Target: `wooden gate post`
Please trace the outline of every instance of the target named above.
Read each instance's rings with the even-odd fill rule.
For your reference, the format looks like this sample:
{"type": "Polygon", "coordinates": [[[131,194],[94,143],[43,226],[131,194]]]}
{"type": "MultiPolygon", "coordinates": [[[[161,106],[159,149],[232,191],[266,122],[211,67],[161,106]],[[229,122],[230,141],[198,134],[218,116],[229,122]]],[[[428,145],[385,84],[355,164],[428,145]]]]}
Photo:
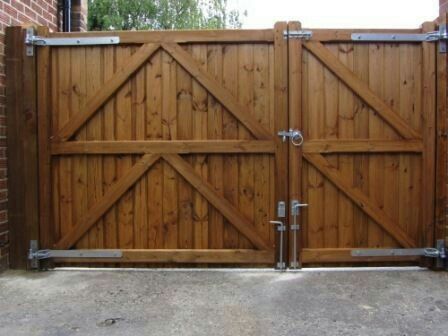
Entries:
{"type": "Polygon", "coordinates": [[[6,87],[7,131],[8,189],[8,216],[10,231],[10,267],[14,269],[27,269],[27,252],[30,240],[38,240],[38,201],[37,132],[35,56],[26,56],[25,36],[27,30],[23,27],[6,27],[6,87]]]}
{"type": "MultiPolygon", "coordinates": [[[[447,86],[447,63],[448,61],[447,54],[437,52],[437,116],[436,125],[437,129],[436,146],[436,170],[435,223],[435,239],[445,239],[448,244],[448,232],[446,224],[447,208],[447,149],[447,97],[448,93],[447,86]]],[[[447,13],[441,13],[439,21],[440,25],[447,23],[447,13]]]]}

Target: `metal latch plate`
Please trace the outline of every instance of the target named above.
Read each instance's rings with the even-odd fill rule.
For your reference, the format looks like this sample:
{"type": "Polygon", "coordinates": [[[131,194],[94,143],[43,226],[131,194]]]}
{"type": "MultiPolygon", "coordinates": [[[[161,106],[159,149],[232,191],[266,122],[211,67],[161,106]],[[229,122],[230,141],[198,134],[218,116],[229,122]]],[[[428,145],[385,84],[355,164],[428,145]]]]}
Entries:
{"type": "Polygon", "coordinates": [[[308,30],[296,30],[286,31],[286,29],[283,33],[283,35],[285,39],[290,38],[295,38],[308,40],[311,39],[312,35],[312,31],[308,30]]]}

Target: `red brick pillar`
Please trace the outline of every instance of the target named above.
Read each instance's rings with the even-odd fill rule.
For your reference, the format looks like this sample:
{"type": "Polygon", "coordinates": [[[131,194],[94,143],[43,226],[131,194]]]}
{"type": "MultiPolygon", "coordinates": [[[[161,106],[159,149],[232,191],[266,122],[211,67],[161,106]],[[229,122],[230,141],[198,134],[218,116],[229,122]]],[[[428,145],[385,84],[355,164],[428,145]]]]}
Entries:
{"type": "Polygon", "coordinates": [[[72,0],[72,4],[71,27],[71,31],[75,32],[76,31],[87,31],[87,23],[88,5],[87,0],[72,0]]]}

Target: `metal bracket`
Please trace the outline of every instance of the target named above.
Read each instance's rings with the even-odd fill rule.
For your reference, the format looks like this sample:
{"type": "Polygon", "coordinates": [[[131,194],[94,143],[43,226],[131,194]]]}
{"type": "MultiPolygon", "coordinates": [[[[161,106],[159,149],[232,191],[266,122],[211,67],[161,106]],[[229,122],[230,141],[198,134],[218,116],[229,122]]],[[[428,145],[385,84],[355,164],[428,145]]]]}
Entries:
{"type": "Polygon", "coordinates": [[[277,262],[276,264],[276,268],[279,270],[284,270],[286,269],[286,265],[285,262],[277,262]]]}
{"type": "Polygon", "coordinates": [[[38,269],[40,260],[55,258],[120,258],[124,255],[121,250],[52,250],[48,249],[44,250],[38,250],[38,242],[35,240],[30,240],[30,248],[28,252],[28,259],[30,263],[30,268],[34,269],[38,269]]]}
{"type": "Polygon", "coordinates": [[[373,41],[378,42],[439,42],[439,52],[443,53],[447,53],[447,46],[448,34],[446,25],[440,25],[438,31],[434,31],[426,33],[418,34],[389,33],[351,33],[351,39],[355,41],[364,41],[369,42],[373,41]]]}
{"type": "Polygon", "coordinates": [[[35,35],[34,28],[31,27],[26,29],[25,43],[26,47],[26,56],[34,56],[34,46],[75,46],[98,45],[103,45],[120,44],[120,37],[116,36],[102,36],[90,37],[58,38],[48,38],[35,35]]]}
{"type": "Polygon", "coordinates": [[[286,39],[291,38],[295,38],[309,40],[312,36],[312,31],[308,30],[298,30],[286,31],[286,29],[283,33],[284,38],[286,39]]]}
{"type": "Polygon", "coordinates": [[[278,254],[279,258],[277,263],[276,264],[276,269],[281,270],[285,270],[286,267],[283,256],[284,233],[286,230],[286,225],[281,221],[270,221],[270,223],[277,226],[277,228],[276,228],[279,233],[279,252],[278,254]]]}
{"type": "Polygon", "coordinates": [[[30,41],[32,41],[35,35],[34,28],[30,27],[29,26],[26,30],[25,40],[26,50],[26,55],[29,56],[33,56],[34,54],[34,44],[30,41]]]}
{"type": "Polygon", "coordinates": [[[436,248],[420,248],[398,249],[356,249],[352,250],[351,255],[354,257],[383,257],[406,256],[419,256],[431,258],[436,258],[437,262],[437,267],[447,267],[447,250],[444,240],[437,240],[436,248]]]}

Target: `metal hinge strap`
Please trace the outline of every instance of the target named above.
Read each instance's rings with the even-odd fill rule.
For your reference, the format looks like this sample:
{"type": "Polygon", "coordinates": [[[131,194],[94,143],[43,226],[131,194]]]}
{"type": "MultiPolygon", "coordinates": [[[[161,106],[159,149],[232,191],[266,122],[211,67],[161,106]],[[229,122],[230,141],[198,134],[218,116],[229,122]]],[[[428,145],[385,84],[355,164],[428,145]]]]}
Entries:
{"type": "Polygon", "coordinates": [[[106,250],[52,250],[48,249],[40,250],[38,248],[38,242],[35,240],[30,240],[30,247],[28,253],[28,259],[30,263],[31,268],[39,268],[39,261],[41,260],[55,258],[120,258],[124,255],[121,250],[114,250],[110,249],[106,250]]]}
{"type": "Polygon", "coordinates": [[[312,31],[308,30],[298,30],[286,31],[286,29],[283,33],[284,38],[286,39],[291,38],[295,38],[309,40],[312,36],[312,31]]]}
{"type": "Polygon", "coordinates": [[[445,240],[437,240],[437,244],[436,248],[402,248],[396,249],[392,248],[366,249],[353,249],[350,254],[354,257],[389,257],[412,256],[419,256],[438,259],[436,260],[440,268],[444,264],[448,267],[447,249],[445,245],[445,240]]]}
{"type": "Polygon", "coordinates": [[[34,46],[75,46],[98,45],[103,45],[120,44],[120,37],[116,36],[102,36],[80,37],[75,37],[71,38],[67,37],[61,38],[51,38],[43,37],[35,35],[35,30],[31,27],[26,29],[25,44],[27,48],[26,52],[28,56],[34,56],[34,46]]]}
{"type": "Polygon", "coordinates": [[[440,25],[438,31],[434,31],[426,33],[417,34],[395,33],[351,33],[351,39],[355,41],[376,42],[435,42],[440,41],[439,48],[439,52],[446,52],[446,43],[448,39],[447,25],[440,25]]]}

